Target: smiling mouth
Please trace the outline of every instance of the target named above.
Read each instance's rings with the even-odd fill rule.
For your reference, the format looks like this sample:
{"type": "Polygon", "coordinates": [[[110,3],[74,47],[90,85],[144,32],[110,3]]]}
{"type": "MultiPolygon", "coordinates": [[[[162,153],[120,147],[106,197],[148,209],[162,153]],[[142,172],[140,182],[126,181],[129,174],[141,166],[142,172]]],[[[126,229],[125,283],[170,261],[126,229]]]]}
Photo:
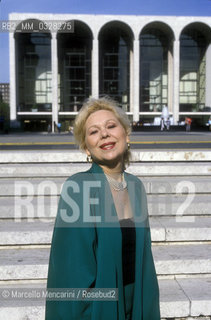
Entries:
{"type": "Polygon", "coordinates": [[[106,143],[108,144],[104,144],[99,147],[103,150],[110,150],[114,148],[115,144],[116,143],[106,143]]]}

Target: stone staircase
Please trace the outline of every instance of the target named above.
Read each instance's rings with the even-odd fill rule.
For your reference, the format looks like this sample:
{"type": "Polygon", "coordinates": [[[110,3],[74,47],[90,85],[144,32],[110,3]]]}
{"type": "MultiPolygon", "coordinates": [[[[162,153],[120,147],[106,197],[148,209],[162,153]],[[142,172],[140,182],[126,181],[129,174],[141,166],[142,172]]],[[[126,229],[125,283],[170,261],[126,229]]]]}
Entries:
{"type": "MultiPolygon", "coordinates": [[[[133,151],[133,160],[127,171],[140,177],[144,183],[148,194],[148,202],[154,258],[159,281],[161,313],[162,319],[211,319],[211,152],[207,151],[172,152],[158,151],[133,151]]],[[[45,288],[51,239],[61,186],[67,177],[76,172],[85,170],[90,166],[86,163],[85,156],[77,151],[70,152],[64,151],[37,151],[19,152],[1,152],[0,157],[0,319],[17,320],[44,320],[44,298],[18,298],[15,294],[23,289],[33,290],[40,290],[45,288]]]]}

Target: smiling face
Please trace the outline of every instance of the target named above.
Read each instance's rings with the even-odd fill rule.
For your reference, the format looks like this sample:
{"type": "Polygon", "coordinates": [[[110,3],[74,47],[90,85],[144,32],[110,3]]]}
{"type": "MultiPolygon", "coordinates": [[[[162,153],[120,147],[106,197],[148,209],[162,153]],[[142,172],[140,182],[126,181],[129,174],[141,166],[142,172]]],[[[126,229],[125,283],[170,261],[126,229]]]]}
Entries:
{"type": "Polygon", "coordinates": [[[91,156],[94,161],[99,164],[107,166],[123,166],[124,153],[127,148],[127,142],[129,142],[129,138],[124,128],[116,117],[113,112],[106,110],[98,110],[90,115],[87,120],[85,124],[85,136],[86,152],[88,156],[91,156]]]}

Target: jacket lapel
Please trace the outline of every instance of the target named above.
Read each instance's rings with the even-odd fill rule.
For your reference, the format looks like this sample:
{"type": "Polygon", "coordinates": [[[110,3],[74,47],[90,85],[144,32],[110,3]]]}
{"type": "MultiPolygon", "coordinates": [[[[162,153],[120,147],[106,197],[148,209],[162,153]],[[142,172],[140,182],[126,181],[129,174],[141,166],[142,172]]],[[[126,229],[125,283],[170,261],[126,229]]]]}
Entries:
{"type": "MultiPolygon", "coordinates": [[[[133,313],[132,320],[139,320],[138,315],[142,314],[142,264],[143,260],[144,238],[146,223],[145,219],[146,217],[145,209],[143,203],[143,197],[140,186],[137,182],[136,178],[126,173],[125,178],[127,182],[129,195],[130,200],[134,216],[136,231],[136,251],[135,274],[135,287],[134,298],[133,313]]],[[[101,186],[99,194],[100,200],[100,207],[105,220],[108,213],[106,207],[110,210],[109,215],[110,213],[115,220],[111,223],[111,227],[116,227],[115,230],[111,231],[111,244],[112,258],[116,261],[117,283],[119,291],[119,319],[124,319],[124,303],[123,290],[122,267],[122,251],[121,240],[122,242],[120,226],[118,218],[109,185],[101,167],[94,162],[91,167],[89,172],[93,173],[94,178],[101,181],[101,186]],[[106,208],[103,211],[102,208],[106,208]]],[[[109,223],[106,222],[105,228],[109,228],[109,223]]]]}

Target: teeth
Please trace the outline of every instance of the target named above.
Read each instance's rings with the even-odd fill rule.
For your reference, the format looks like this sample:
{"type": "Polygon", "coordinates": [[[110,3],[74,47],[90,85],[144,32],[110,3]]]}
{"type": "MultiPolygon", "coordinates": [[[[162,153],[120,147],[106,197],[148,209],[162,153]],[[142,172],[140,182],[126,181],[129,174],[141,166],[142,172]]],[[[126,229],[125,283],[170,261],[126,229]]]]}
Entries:
{"type": "Polygon", "coordinates": [[[108,149],[112,147],[113,145],[114,144],[109,144],[104,146],[103,145],[103,149],[108,149]]]}

